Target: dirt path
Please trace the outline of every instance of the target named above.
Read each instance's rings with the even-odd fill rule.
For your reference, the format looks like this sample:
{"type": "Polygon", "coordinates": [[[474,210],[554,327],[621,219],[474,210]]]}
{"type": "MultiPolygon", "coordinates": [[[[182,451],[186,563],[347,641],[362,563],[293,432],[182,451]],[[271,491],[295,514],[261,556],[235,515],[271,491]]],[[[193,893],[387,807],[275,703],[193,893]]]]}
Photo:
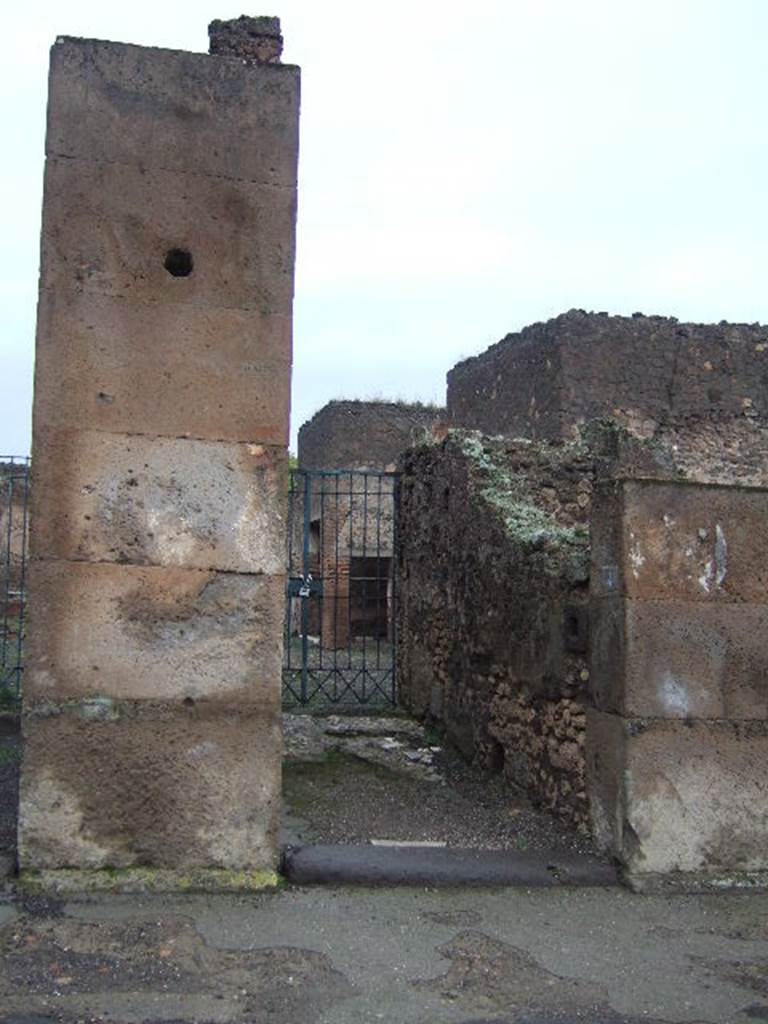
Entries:
{"type": "Polygon", "coordinates": [[[317,842],[361,844],[372,840],[441,842],[453,847],[526,850],[572,850],[585,853],[595,853],[589,838],[577,835],[545,813],[535,810],[521,794],[513,792],[500,775],[488,775],[470,768],[457,755],[409,719],[387,718],[314,718],[285,715],[285,737],[283,842],[291,846],[317,842]]]}

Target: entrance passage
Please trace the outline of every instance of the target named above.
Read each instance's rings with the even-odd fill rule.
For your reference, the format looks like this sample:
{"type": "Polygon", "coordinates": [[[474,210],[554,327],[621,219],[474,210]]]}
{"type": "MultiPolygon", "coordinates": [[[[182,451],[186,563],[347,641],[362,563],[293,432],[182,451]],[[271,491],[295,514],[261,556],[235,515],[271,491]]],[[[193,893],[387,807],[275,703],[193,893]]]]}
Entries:
{"type": "Polygon", "coordinates": [[[300,705],[319,710],[328,706],[388,706],[396,703],[395,652],[396,635],[395,618],[397,594],[394,570],[395,563],[397,474],[374,471],[317,471],[295,470],[291,473],[289,499],[289,575],[286,606],[283,681],[283,704],[288,707],[300,705]]]}

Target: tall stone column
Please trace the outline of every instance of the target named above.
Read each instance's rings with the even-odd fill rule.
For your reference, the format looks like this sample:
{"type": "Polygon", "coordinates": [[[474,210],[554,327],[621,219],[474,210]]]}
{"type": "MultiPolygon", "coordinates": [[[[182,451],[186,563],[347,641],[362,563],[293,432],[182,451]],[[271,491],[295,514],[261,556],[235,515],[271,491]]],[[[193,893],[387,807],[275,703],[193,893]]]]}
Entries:
{"type": "Polygon", "coordinates": [[[51,55],[34,416],[29,638],[24,685],[24,755],[18,851],[22,875],[51,887],[109,886],[250,888],[275,879],[281,759],[280,702],[286,483],[298,139],[299,68],[278,64],[281,42],[277,19],[259,18],[211,25],[212,56],[72,38],[58,38],[51,55]]]}

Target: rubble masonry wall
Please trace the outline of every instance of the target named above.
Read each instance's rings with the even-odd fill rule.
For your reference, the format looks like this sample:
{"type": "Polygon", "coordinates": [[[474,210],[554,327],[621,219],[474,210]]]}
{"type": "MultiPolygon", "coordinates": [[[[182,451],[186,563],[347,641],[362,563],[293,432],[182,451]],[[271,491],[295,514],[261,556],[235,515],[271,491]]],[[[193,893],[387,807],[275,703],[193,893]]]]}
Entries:
{"type": "Polygon", "coordinates": [[[494,770],[502,769],[511,783],[523,788],[534,801],[580,829],[587,827],[584,748],[587,690],[588,523],[594,479],[594,459],[583,444],[556,445],[487,438],[473,432],[451,431],[444,441],[412,449],[403,457],[398,529],[400,602],[398,637],[399,700],[415,715],[436,722],[469,760],[494,770]]]}

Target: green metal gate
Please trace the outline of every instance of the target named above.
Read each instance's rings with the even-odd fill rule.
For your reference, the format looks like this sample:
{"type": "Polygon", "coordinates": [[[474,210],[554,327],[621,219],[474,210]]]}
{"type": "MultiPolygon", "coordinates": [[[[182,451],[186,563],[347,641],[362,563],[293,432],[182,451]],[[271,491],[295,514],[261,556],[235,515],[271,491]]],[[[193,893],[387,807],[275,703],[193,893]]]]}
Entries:
{"type": "Polygon", "coordinates": [[[397,474],[372,471],[317,471],[295,470],[291,474],[289,498],[289,577],[286,600],[283,688],[283,706],[304,706],[318,710],[333,706],[393,706],[396,702],[395,660],[397,583],[395,573],[397,474]]]}

